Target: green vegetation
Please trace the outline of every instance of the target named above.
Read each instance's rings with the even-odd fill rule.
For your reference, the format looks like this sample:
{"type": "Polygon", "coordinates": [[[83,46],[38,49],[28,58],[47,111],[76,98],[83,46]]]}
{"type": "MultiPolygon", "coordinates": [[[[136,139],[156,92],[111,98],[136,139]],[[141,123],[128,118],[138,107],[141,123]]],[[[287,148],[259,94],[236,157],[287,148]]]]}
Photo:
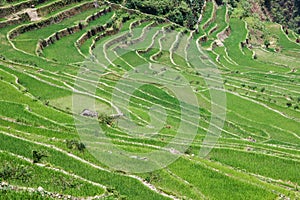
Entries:
{"type": "Polygon", "coordinates": [[[268,10],[272,13],[272,17],[273,16],[275,21],[279,23],[287,26],[292,29],[293,29],[299,33],[300,33],[299,24],[300,26],[300,2],[296,0],[297,1],[286,1],[283,3],[277,0],[275,1],[265,0],[264,4],[268,10]]]}
{"type": "MultiPolygon", "coordinates": [[[[195,27],[194,26],[196,21],[198,20],[199,14],[201,11],[204,1],[200,0],[201,1],[190,1],[186,0],[174,1],[163,0],[163,1],[148,0],[146,1],[132,0],[128,0],[125,5],[129,8],[141,10],[139,11],[153,15],[164,16],[173,22],[191,28],[195,27]]],[[[116,2],[119,3],[121,2],[116,2]]]]}
{"type": "MultiPolygon", "coordinates": [[[[297,31],[298,2],[285,1],[281,12],[276,1],[248,1],[244,0],[214,1],[161,1],[115,0],[110,2],[122,4],[124,8],[114,4],[90,1],[71,1],[34,1],[43,21],[21,22],[0,28],[0,199],[37,199],[70,198],[131,199],[299,199],[300,135],[299,131],[300,115],[300,59],[300,49],[297,31]],[[223,127],[212,123],[216,109],[212,103],[215,91],[223,91],[226,95],[226,116],[223,127]],[[155,158],[179,155],[177,159],[165,166],[150,172],[141,170],[140,164],[154,165],[148,153],[159,151],[155,158]],[[221,135],[211,152],[204,158],[198,156],[207,134],[213,135],[220,129],[221,135]],[[14,37],[9,37],[17,29],[28,27],[29,23],[33,25],[33,29],[26,28],[14,37]],[[129,161],[108,165],[110,161],[125,159],[129,161]],[[189,144],[181,153],[176,149],[184,144],[189,144]],[[138,169],[132,172],[126,168],[134,164],[138,169]],[[293,11],[285,15],[289,6],[293,6],[293,11]],[[43,24],[47,18],[52,18],[50,24],[43,24]],[[81,12],[67,13],[76,8],[81,12]],[[199,106],[190,102],[195,98],[199,106]],[[223,84],[221,88],[215,87],[216,83],[223,84]],[[282,24],[273,23],[269,17],[282,24]],[[193,131],[196,138],[190,138],[193,131]]],[[[0,5],[10,7],[24,1],[0,1],[0,5]]]]}

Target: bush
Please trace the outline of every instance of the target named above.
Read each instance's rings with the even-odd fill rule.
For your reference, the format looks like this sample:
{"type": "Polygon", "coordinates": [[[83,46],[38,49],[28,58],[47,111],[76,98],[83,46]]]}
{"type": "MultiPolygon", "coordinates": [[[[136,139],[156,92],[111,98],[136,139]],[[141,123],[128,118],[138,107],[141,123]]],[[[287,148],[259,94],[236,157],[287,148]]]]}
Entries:
{"type": "Polygon", "coordinates": [[[87,148],[86,147],[83,143],[76,140],[66,140],[66,145],[68,149],[79,150],[77,151],[83,152],[85,152],[83,151],[87,148]]]}
{"type": "Polygon", "coordinates": [[[145,177],[145,181],[149,182],[150,183],[155,182],[159,182],[161,180],[160,175],[156,173],[150,172],[146,178],[145,177]]]}
{"type": "Polygon", "coordinates": [[[257,88],[257,86],[248,86],[248,88],[252,90],[256,90],[257,88]]]}
{"type": "Polygon", "coordinates": [[[270,45],[270,41],[269,40],[265,40],[264,43],[264,44],[266,47],[268,49],[270,45]]]}
{"type": "Polygon", "coordinates": [[[48,106],[50,102],[47,100],[45,100],[44,103],[44,105],[48,106]]]}
{"type": "Polygon", "coordinates": [[[26,166],[12,163],[8,162],[5,162],[3,166],[1,167],[0,172],[0,178],[4,180],[11,180],[13,179],[20,180],[23,182],[27,182],[31,179],[32,175],[31,172],[31,168],[30,168],[26,166]]]}
{"type": "Polygon", "coordinates": [[[198,1],[182,0],[175,1],[163,0],[158,1],[154,0],[141,1],[139,0],[127,0],[125,6],[132,9],[137,9],[145,13],[161,16],[163,16],[174,22],[178,24],[187,26],[188,28],[192,28],[195,24],[196,23],[202,8],[204,1],[202,0],[198,1]]]}
{"type": "Polygon", "coordinates": [[[98,119],[101,124],[112,125],[113,123],[114,118],[105,114],[101,113],[103,114],[99,114],[98,119]]]}
{"type": "Polygon", "coordinates": [[[190,155],[192,154],[192,146],[189,146],[185,151],[184,153],[190,155]]]}
{"type": "Polygon", "coordinates": [[[33,153],[33,163],[37,163],[40,162],[43,157],[48,157],[47,153],[43,151],[37,151],[35,150],[31,153],[33,153]]]}

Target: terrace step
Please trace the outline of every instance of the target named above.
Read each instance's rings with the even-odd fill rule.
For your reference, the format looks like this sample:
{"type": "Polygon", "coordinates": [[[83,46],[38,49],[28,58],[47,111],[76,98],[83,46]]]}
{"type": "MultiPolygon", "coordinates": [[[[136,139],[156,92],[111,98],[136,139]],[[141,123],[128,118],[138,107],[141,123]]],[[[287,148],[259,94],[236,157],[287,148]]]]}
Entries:
{"type": "MultiPolygon", "coordinates": [[[[109,7],[107,7],[87,17],[84,21],[84,23],[82,22],[75,25],[74,26],[65,28],[59,31],[54,33],[47,38],[40,40],[37,45],[36,54],[39,56],[41,56],[42,52],[43,49],[53,44],[57,41],[72,34],[76,33],[88,27],[90,22],[94,21],[108,13],[111,12],[111,8],[109,7]]],[[[104,30],[107,27],[104,25],[102,26],[98,26],[98,27],[88,31],[89,33],[91,32],[95,32],[104,30]]]]}
{"type": "Polygon", "coordinates": [[[13,5],[12,5],[1,7],[0,8],[0,18],[9,16],[15,13],[22,11],[23,9],[30,8],[34,1],[32,0],[23,2],[13,5]]]}

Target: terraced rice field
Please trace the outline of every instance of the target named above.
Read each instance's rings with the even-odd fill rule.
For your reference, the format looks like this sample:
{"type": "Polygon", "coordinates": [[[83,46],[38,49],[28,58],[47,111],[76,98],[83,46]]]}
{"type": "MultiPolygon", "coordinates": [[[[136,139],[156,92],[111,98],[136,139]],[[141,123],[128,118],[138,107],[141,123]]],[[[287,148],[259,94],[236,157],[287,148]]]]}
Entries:
{"type": "MultiPolygon", "coordinates": [[[[286,36],[279,25],[270,23],[268,29],[278,36],[282,51],[276,52],[259,47],[250,48],[242,44],[248,37],[247,25],[243,20],[228,17],[228,11],[225,5],[217,7],[214,2],[206,2],[206,8],[198,25],[200,31],[189,31],[166,20],[127,9],[105,2],[86,1],[66,3],[58,0],[35,5],[41,21],[20,20],[5,24],[0,31],[0,199],[90,198],[95,199],[285,199],[300,199],[299,187],[300,181],[300,115],[299,111],[300,97],[300,45],[294,42],[296,35],[286,36]],[[99,119],[80,115],[84,109],[98,113],[99,119]],[[35,152],[43,155],[36,163],[35,152]]],[[[6,6],[13,6],[24,1],[14,1],[6,6]]],[[[11,19],[0,19],[1,24],[11,19]]]]}

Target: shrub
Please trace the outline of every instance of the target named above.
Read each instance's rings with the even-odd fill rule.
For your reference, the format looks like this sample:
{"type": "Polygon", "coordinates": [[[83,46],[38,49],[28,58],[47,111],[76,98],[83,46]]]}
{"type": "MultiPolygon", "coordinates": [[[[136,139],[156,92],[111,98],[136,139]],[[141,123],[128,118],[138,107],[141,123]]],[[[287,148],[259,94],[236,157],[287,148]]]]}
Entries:
{"type": "Polygon", "coordinates": [[[32,174],[31,173],[31,168],[28,167],[23,165],[11,163],[9,162],[5,162],[3,166],[1,167],[0,172],[0,178],[5,180],[9,180],[14,179],[20,180],[23,182],[28,182],[31,178],[32,174]]]}
{"type": "Polygon", "coordinates": [[[44,103],[44,105],[48,106],[49,105],[49,101],[47,100],[45,100],[44,103]]]}
{"type": "Polygon", "coordinates": [[[265,48],[269,48],[270,45],[270,41],[269,40],[265,40],[264,43],[264,45],[267,47],[265,48]]]}
{"type": "Polygon", "coordinates": [[[101,113],[103,114],[99,114],[98,119],[101,124],[103,124],[112,125],[114,118],[105,114],[101,113]]]}
{"type": "Polygon", "coordinates": [[[150,172],[146,178],[145,177],[145,181],[150,182],[148,183],[155,182],[159,182],[161,179],[159,175],[159,174],[151,172],[150,172]]]}
{"type": "Polygon", "coordinates": [[[248,88],[252,90],[256,90],[257,88],[257,86],[248,86],[248,88]]]}
{"type": "Polygon", "coordinates": [[[68,149],[70,149],[77,150],[81,152],[85,152],[84,151],[86,147],[83,143],[76,140],[66,140],[66,145],[68,149]]]}
{"type": "Polygon", "coordinates": [[[25,89],[21,92],[26,93],[28,92],[28,89],[25,89]]]}
{"type": "Polygon", "coordinates": [[[114,188],[116,187],[107,187],[106,189],[108,193],[110,193],[114,195],[112,196],[116,198],[114,199],[127,199],[127,197],[122,195],[120,195],[120,193],[114,188]]]}
{"type": "Polygon", "coordinates": [[[185,151],[184,153],[190,155],[192,154],[192,146],[189,146],[185,151]]]}
{"type": "Polygon", "coordinates": [[[292,105],[293,104],[289,102],[285,104],[288,106],[286,107],[291,107],[292,105]]]}
{"type": "Polygon", "coordinates": [[[48,157],[47,153],[43,151],[39,151],[33,150],[32,155],[33,153],[33,163],[37,163],[40,162],[43,157],[48,157]]]}

